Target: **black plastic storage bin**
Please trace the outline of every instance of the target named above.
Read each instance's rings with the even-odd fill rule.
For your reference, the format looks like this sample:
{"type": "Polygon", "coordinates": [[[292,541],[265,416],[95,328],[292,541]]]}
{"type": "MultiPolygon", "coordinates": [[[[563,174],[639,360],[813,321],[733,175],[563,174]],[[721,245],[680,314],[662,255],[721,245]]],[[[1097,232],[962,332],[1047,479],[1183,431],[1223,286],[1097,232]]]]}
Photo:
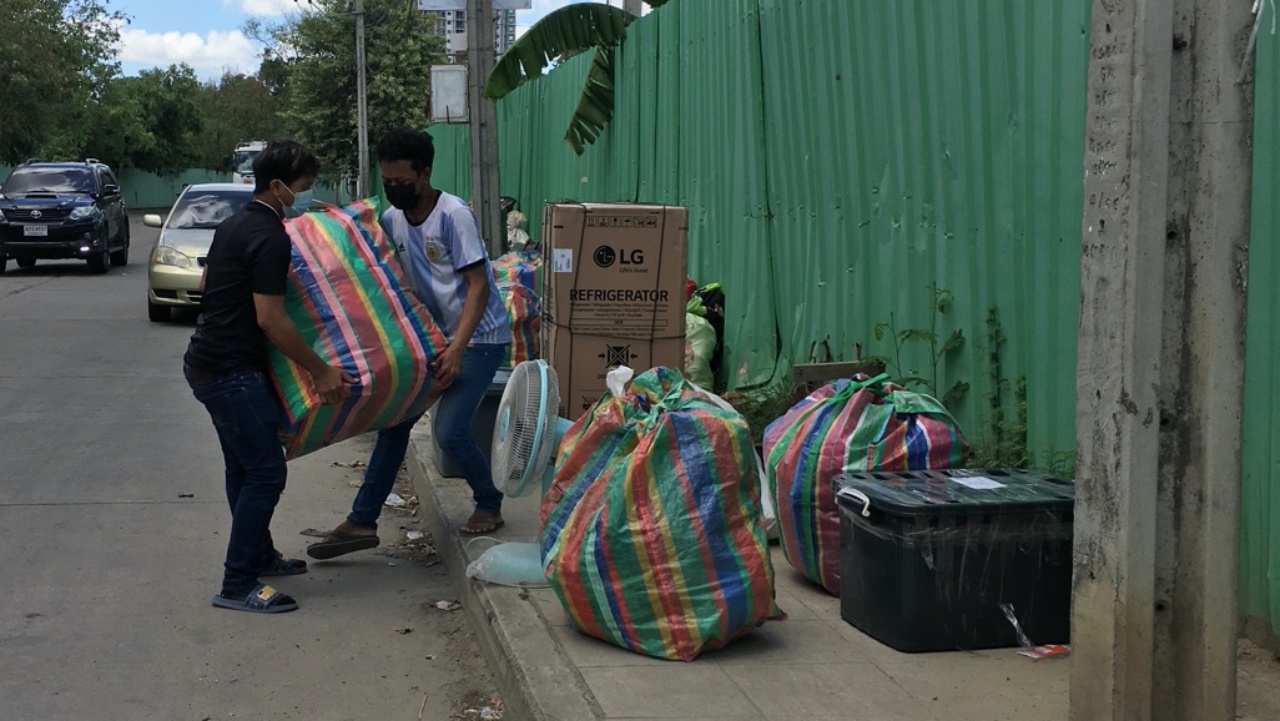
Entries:
{"type": "Polygon", "coordinates": [[[1008,604],[1032,644],[1069,644],[1072,567],[1073,481],[1039,473],[1010,470],[951,470],[844,474],[834,479],[841,516],[840,577],[841,615],[846,622],[891,647],[907,653],[1020,646],[1020,637],[1001,606],[1008,604]]]}
{"type": "MultiPolygon", "coordinates": [[[[472,423],[472,436],[483,452],[487,463],[491,460],[490,455],[497,414],[505,388],[512,374],[511,368],[498,370],[477,411],[472,423]]],[[[443,478],[459,478],[464,476],[463,470],[436,444],[436,470],[443,478]]]]}

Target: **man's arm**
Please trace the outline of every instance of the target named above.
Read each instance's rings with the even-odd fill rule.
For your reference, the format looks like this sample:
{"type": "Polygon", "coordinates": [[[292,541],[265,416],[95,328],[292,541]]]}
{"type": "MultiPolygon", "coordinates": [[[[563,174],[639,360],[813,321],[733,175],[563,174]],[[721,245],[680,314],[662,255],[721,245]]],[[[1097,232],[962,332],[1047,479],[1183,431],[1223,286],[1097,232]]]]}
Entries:
{"type": "Polygon", "coordinates": [[[284,296],[268,295],[254,293],[253,297],[257,321],[270,342],[288,358],[304,368],[312,377],[317,392],[325,404],[336,404],[349,395],[347,384],[356,382],[347,373],[326,363],[309,347],[284,309],[284,296]]]}
{"type": "Polygon", "coordinates": [[[486,263],[480,262],[460,271],[466,287],[466,294],[458,329],[453,340],[448,347],[435,361],[435,380],[447,388],[461,374],[463,357],[469,344],[485,314],[490,292],[487,275],[488,267],[486,263]]]}
{"type": "Polygon", "coordinates": [[[483,318],[489,301],[488,254],[481,237],[474,214],[468,209],[459,209],[450,213],[452,233],[448,234],[454,266],[457,272],[463,277],[466,293],[458,328],[451,344],[436,360],[435,380],[447,387],[460,375],[464,354],[483,318]]]}
{"type": "Polygon", "coordinates": [[[304,368],[311,376],[315,390],[325,404],[339,403],[350,394],[347,384],[356,382],[340,369],[328,365],[308,346],[284,308],[284,297],[287,289],[291,244],[283,227],[269,229],[250,245],[249,256],[253,266],[253,297],[256,321],[270,342],[290,359],[304,368]]]}
{"type": "Polygon", "coordinates": [[[454,343],[464,349],[469,345],[476,330],[483,319],[489,299],[488,254],[473,212],[468,209],[453,210],[449,217],[452,222],[451,249],[455,269],[464,279],[466,294],[454,343]]]}
{"type": "Polygon", "coordinates": [[[474,334],[484,317],[489,299],[490,290],[486,264],[481,262],[461,271],[466,288],[466,295],[455,339],[455,343],[465,347],[469,345],[474,334]]]}

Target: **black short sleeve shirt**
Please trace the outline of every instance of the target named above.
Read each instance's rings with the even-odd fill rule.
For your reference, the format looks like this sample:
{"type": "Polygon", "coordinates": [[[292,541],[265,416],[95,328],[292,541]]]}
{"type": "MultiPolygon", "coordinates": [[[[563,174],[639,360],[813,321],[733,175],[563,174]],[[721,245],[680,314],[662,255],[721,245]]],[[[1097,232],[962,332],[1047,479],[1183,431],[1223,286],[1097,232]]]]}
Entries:
{"type": "Polygon", "coordinates": [[[291,243],[280,217],[270,206],[254,201],[225,221],[216,231],[206,261],[207,273],[199,318],[185,357],[186,363],[195,369],[215,374],[247,370],[268,370],[267,340],[257,321],[253,294],[285,296],[291,255],[291,243]]]}

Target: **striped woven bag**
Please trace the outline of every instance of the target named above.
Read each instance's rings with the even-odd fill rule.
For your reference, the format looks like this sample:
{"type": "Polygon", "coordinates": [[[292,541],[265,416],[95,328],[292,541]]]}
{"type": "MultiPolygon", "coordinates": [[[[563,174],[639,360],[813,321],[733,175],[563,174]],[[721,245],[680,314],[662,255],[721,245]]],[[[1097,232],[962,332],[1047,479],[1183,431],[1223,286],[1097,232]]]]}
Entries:
{"type": "Polygon", "coordinates": [[[958,424],[939,400],[885,382],[885,375],[875,379],[843,380],[821,387],[767,427],[764,440],[765,464],[771,487],[775,488],[780,539],[787,562],[835,595],[839,593],[839,515],[832,479],[844,472],[945,469],[962,465],[968,458],[970,448],[958,424]]]}
{"type": "Polygon", "coordinates": [[[286,223],[293,247],[285,308],[310,347],[325,361],[341,368],[359,381],[343,404],[329,407],[320,402],[305,371],[272,347],[270,353],[271,375],[284,405],[283,442],[291,459],[361,434],[386,428],[425,412],[436,399],[429,364],[448,344],[425,307],[414,297],[378,221],[374,205],[369,200],[345,207],[310,213],[286,223]]]}
{"type": "Polygon", "coordinates": [[[491,262],[495,279],[499,284],[506,283],[514,283],[522,285],[532,290],[536,290],[536,271],[543,264],[538,253],[522,252],[511,252],[503,255],[491,262]]]}
{"type": "Polygon", "coordinates": [[[542,262],[538,253],[512,252],[502,256],[492,262],[493,273],[511,323],[512,340],[502,367],[513,368],[521,362],[540,358],[541,305],[536,288],[536,273],[542,262]]]}
{"type": "Polygon", "coordinates": [[[499,284],[498,289],[508,313],[511,325],[512,342],[509,346],[503,367],[514,368],[519,363],[540,358],[541,305],[538,297],[533,290],[521,284],[504,282],[499,284]]]}
{"type": "Polygon", "coordinates": [[[785,618],[774,601],[774,575],[765,531],[751,436],[743,416],[720,406],[686,382],[679,371],[659,367],[634,378],[624,398],[606,397],[574,425],[561,444],[554,485],[544,499],[542,543],[545,572],[575,629],[641,654],[664,659],[690,661],[706,650],[721,648],[768,620],[785,618]]]}

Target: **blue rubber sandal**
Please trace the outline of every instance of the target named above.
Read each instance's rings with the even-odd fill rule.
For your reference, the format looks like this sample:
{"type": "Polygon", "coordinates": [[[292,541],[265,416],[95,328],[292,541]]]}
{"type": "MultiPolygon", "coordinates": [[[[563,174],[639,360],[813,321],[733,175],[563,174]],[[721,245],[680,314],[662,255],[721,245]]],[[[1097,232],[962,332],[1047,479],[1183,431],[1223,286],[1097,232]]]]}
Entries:
{"type": "Polygon", "coordinates": [[[296,610],[300,607],[293,598],[278,591],[270,586],[259,584],[243,598],[237,597],[228,597],[222,594],[213,597],[212,604],[216,607],[233,610],[264,614],[278,614],[296,610]]]}
{"type": "Polygon", "coordinates": [[[261,577],[291,576],[304,574],[308,572],[307,564],[304,560],[298,559],[286,559],[281,553],[277,551],[272,559],[260,573],[261,577]]]}

